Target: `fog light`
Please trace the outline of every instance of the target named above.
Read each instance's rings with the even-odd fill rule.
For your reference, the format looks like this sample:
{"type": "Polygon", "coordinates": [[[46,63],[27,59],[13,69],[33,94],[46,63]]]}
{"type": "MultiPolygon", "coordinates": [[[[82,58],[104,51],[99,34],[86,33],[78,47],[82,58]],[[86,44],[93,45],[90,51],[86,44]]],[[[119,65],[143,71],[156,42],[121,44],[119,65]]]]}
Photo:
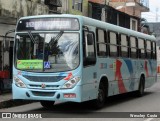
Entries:
{"type": "Polygon", "coordinates": [[[62,96],[64,96],[64,98],[76,98],[76,94],[74,93],[66,93],[62,96]]]}

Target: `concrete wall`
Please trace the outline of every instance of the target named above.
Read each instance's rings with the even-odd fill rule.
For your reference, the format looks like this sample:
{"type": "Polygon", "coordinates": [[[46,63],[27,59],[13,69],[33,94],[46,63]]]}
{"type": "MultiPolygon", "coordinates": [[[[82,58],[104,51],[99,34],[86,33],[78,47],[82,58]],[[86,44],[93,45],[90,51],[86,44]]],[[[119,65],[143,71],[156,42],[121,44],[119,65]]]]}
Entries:
{"type": "Polygon", "coordinates": [[[32,1],[26,0],[0,0],[0,16],[4,16],[18,18],[23,16],[36,15],[43,14],[47,14],[48,12],[48,7],[46,5],[42,4],[40,4],[40,1],[42,0],[30,0],[32,1]]]}

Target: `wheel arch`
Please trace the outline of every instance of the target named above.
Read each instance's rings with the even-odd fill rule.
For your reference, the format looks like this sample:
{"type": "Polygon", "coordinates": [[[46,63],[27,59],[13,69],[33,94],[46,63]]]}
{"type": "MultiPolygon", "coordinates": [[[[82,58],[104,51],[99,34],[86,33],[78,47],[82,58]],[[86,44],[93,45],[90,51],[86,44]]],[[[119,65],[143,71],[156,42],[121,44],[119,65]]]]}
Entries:
{"type": "Polygon", "coordinates": [[[106,95],[107,98],[108,94],[109,83],[108,79],[106,75],[102,75],[99,82],[99,86],[102,82],[104,84],[106,95]]]}
{"type": "MultiPolygon", "coordinates": [[[[145,74],[143,73],[141,73],[140,79],[142,76],[143,80],[144,78],[143,83],[145,87],[145,74]]],[[[140,82],[139,81],[139,83],[140,83],[140,82]]]]}

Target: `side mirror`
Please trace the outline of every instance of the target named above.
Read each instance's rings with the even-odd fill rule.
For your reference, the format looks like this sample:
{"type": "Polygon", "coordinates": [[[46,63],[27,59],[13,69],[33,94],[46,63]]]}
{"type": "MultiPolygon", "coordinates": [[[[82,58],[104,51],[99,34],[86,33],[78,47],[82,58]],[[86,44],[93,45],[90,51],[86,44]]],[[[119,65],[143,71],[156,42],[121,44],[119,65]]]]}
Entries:
{"type": "Polygon", "coordinates": [[[93,45],[93,34],[89,34],[91,33],[87,34],[87,45],[93,45]]]}

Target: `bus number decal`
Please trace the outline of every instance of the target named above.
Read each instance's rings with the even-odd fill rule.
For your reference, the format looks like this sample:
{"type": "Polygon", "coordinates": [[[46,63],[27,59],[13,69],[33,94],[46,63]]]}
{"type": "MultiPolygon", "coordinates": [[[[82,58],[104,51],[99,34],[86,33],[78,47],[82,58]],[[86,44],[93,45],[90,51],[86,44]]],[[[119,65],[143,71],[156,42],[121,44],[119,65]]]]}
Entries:
{"type": "Polygon", "coordinates": [[[107,69],[107,63],[100,63],[100,69],[107,69]]]}

